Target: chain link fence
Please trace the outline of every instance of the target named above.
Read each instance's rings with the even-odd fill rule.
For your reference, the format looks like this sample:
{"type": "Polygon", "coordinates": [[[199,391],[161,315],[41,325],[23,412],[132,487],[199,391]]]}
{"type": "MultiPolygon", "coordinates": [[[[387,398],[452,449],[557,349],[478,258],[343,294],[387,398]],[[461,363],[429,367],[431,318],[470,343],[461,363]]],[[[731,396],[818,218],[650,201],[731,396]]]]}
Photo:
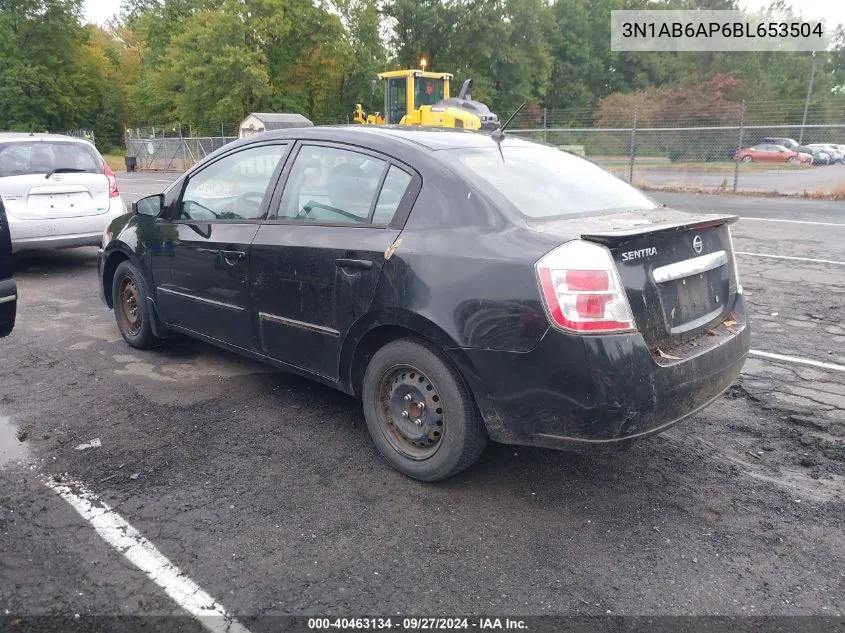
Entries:
{"type": "MultiPolygon", "coordinates": [[[[544,142],[579,154],[599,164],[626,181],[643,188],[706,191],[756,192],[845,197],[845,98],[804,108],[804,103],[765,102],[744,104],[648,104],[634,108],[600,106],[596,109],[569,109],[549,110],[530,105],[518,113],[508,127],[508,134],[544,142]],[[812,148],[817,144],[837,144],[839,149],[812,148]],[[795,144],[802,153],[792,151],[795,144]]],[[[126,133],[127,154],[136,158],[138,170],[183,171],[215,150],[238,137],[238,124],[225,123],[205,125],[160,125],[129,128],[126,133]]],[[[315,125],[343,125],[351,123],[349,116],[314,121],[315,125]]],[[[505,122],[511,114],[505,113],[499,117],[505,122]]]]}
{"type": "Polygon", "coordinates": [[[845,98],[804,109],[804,103],[765,102],[746,104],[727,103],[716,107],[706,104],[660,104],[634,109],[601,107],[595,110],[549,110],[527,107],[516,115],[507,133],[548,143],[583,155],[637,186],[649,189],[778,193],[845,198],[845,98]],[[833,143],[833,148],[817,147],[833,143]]]}

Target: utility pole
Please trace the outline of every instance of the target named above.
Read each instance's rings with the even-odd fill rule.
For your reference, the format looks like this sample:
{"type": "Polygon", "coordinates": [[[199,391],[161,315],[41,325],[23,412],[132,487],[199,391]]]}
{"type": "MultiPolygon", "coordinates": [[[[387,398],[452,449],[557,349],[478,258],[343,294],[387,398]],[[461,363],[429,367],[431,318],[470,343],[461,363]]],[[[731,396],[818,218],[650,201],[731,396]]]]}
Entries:
{"type": "Polygon", "coordinates": [[[810,77],[807,95],[803,115],[802,124],[799,137],[799,145],[803,144],[804,130],[806,123],[809,104],[812,94],[813,85],[816,68],[816,52],[812,51],[812,61],[810,77]]]}

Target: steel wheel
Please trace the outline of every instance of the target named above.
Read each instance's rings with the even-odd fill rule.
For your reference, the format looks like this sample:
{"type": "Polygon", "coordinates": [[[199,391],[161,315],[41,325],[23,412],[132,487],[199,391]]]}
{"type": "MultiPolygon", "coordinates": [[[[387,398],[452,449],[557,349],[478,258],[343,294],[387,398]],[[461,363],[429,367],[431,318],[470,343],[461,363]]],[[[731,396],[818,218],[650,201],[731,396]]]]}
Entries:
{"type": "Polygon", "coordinates": [[[412,460],[424,460],[433,456],[441,446],[444,430],[444,414],[443,403],[436,387],[421,371],[409,365],[400,365],[393,367],[384,373],[380,383],[379,396],[380,411],[386,439],[397,452],[412,460]]]}
{"type": "Polygon", "coordinates": [[[741,158],[741,162],[745,163],[749,163],[753,160],[752,156],[748,155],[746,155],[741,158]]]}
{"type": "Polygon", "coordinates": [[[120,282],[118,295],[119,315],[126,332],[134,336],[138,335],[142,326],[142,314],[140,308],[141,297],[137,287],[132,279],[128,277],[124,277],[120,282]]]}

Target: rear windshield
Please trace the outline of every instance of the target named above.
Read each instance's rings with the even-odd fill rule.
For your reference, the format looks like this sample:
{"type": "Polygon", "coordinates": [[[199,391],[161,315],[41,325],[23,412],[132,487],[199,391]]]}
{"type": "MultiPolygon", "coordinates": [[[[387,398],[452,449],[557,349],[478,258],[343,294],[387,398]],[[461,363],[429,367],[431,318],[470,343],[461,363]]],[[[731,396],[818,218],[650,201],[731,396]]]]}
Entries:
{"type": "Polygon", "coordinates": [[[77,142],[45,141],[27,141],[23,142],[0,143],[0,177],[34,174],[46,174],[59,169],[63,169],[91,173],[103,173],[103,165],[95,149],[87,143],[77,142]]]}
{"type": "Polygon", "coordinates": [[[507,141],[502,143],[502,155],[492,140],[490,148],[455,149],[442,152],[443,157],[459,172],[472,181],[496,191],[516,207],[521,214],[534,219],[557,218],[563,216],[582,216],[617,211],[637,209],[654,209],[657,204],[634,188],[590,161],[552,147],[541,145],[508,145],[507,141]]]}

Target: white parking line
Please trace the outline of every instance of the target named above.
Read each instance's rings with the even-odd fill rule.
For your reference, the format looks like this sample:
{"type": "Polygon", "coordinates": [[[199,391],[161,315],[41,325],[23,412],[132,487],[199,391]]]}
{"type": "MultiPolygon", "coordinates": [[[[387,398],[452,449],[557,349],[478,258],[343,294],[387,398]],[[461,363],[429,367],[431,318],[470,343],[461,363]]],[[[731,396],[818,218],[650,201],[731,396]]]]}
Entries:
{"type": "Polygon", "coordinates": [[[86,490],[83,485],[77,482],[58,483],[48,477],[42,477],[44,484],[67,501],[80,516],[87,521],[106,542],[143,572],[160,587],[183,609],[195,617],[205,628],[214,633],[250,633],[247,629],[226,612],[224,608],[174,565],[133,527],[94,494],[86,490]]]}
{"type": "Polygon", "coordinates": [[[810,366],[837,371],[845,372],[845,366],[837,364],[818,361],[799,357],[784,355],[751,349],[748,355],[758,356],[764,358],[797,364],[810,366]]]}
{"type": "Polygon", "coordinates": [[[737,254],[758,257],[779,259],[810,262],[815,263],[821,263],[839,265],[845,265],[845,261],[841,261],[820,259],[809,258],[769,254],[735,251],[737,254]]]}
{"type": "Polygon", "coordinates": [[[842,227],[845,228],[845,223],[834,223],[810,221],[789,220],[753,217],[745,216],[739,216],[742,221],[750,220],[757,221],[783,223],[802,224],[824,226],[842,227]]]}

